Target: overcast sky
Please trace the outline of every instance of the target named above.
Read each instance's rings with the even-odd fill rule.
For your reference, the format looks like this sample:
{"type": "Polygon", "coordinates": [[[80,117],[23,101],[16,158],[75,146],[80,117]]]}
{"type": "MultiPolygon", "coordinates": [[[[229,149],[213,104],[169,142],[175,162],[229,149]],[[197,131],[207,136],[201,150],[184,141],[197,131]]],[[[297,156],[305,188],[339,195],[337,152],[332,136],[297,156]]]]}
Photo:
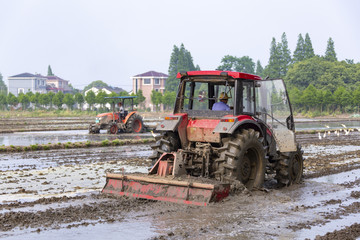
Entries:
{"type": "Polygon", "coordinates": [[[352,59],[360,63],[360,0],[303,0],[299,1],[277,0],[254,0],[250,1],[232,0],[213,1],[209,0],[166,0],[162,1],[154,0],[133,1],[110,0],[0,0],[0,70],[7,85],[7,77],[25,72],[46,74],[49,63],[56,75],[70,82],[75,88],[82,89],[92,81],[101,80],[110,85],[132,90],[130,77],[152,70],[168,74],[169,59],[174,45],[184,44],[186,49],[191,52],[195,64],[199,65],[202,70],[211,70],[216,68],[224,55],[249,56],[255,61],[260,60],[264,67],[268,63],[270,43],[273,36],[279,42],[284,31],[287,35],[290,51],[294,51],[299,34],[309,33],[316,54],[324,55],[328,38],[332,37],[339,60],[352,59]]]}

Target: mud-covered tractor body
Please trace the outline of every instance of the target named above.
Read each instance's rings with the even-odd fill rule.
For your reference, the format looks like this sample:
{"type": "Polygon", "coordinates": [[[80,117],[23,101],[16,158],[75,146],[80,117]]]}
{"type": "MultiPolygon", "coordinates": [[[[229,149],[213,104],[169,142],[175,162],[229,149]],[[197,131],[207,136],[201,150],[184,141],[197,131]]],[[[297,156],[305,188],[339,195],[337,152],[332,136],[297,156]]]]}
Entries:
{"type": "Polygon", "coordinates": [[[133,100],[137,96],[122,96],[118,97],[105,97],[111,105],[112,112],[104,113],[96,115],[95,123],[91,123],[89,126],[89,133],[92,134],[100,133],[100,129],[106,129],[108,134],[115,134],[121,131],[129,133],[139,133],[143,131],[143,124],[142,117],[135,111],[133,107],[134,105],[133,100]],[[125,109],[127,102],[130,106],[130,111],[126,110],[122,112],[116,110],[118,103],[121,103],[124,109],[125,109]]]}
{"type": "MultiPolygon", "coordinates": [[[[192,183],[199,179],[210,179],[216,181],[212,190],[207,190],[215,195],[208,199],[220,199],[229,193],[230,186],[235,187],[243,184],[249,189],[262,187],[266,174],[274,174],[279,184],[286,185],[300,182],[303,169],[303,160],[300,146],[296,143],[294,122],[291,108],[284,83],[281,79],[275,80],[263,80],[259,77],[254,75],[236,72],[222,71],[194,71],[190,72],[178,73],[179,86],[173,114],[166,117],[164,121],[155,128],[162,134],[154,146],[154,152],[151,157],[154,165],[148,176],[154,175],[166,178],[186,179],[192,183]],[[212,106],[226,94],[228,98],[229,111],[214,111],[212,106]],[[223,192],[214,191],[221,188],[223,192]]],[[[174,198],[191,198],[191,194],[183,195],[177,193],[174,198]]],[[[168,195],[167,191],[160,191],[155,194],[168,195]]],[[[149,187],[145,179],[142,184],[149,187]]],[[[150,188],[158,185],[151,183],[150,188]]],[[[117,190],[110,190],[114,194],[117,190]]]]}

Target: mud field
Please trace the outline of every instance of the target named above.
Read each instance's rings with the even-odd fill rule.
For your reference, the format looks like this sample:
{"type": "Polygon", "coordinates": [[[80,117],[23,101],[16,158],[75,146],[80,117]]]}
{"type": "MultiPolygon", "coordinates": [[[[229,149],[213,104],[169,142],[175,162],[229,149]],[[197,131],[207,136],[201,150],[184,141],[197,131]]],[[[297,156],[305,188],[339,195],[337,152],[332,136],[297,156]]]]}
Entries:
{"type": "Polygon", "coordinates": [[[360,237],[360,132],[354,131],[346,135],[342,132],[339,136],[332,134],[320,140],[317,134],[298,134],[297,138],[303,147],[305,160],[305,171],[303,184],[277,189],[274,180],[266,180],[265,189],[251,192],[245,190],[229,197],[220,203],[214,203],[207,207],[198,207],[143,200],[103,196],[100,192],[105,183],[105,171],[120,171],[123,167],[126,172],[146,172],[150,164],[146,157],[151,155],[151,148],[146,145],[137,145],[84,149],[68,149],[0,154],[0,232],[0,238],[5,239],[120,239],[341,239],[355,239],[360,237]]]}

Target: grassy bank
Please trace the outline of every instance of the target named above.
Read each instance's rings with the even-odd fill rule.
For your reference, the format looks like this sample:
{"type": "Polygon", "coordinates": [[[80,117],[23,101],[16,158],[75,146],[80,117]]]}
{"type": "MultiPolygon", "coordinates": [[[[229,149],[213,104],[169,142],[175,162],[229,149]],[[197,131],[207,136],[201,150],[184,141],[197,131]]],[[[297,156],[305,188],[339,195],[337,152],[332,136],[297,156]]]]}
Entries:
{"type": "Polygon", "coordinates": [[[90,117],[95,116],[98,114],[94,111],[89,111],[69,110],[36,110],[30,111],[17,110],[13,111],[0,111],[0,118],[5,118],[3,119],[10,118],[14,118],[21,117],[19,118],[34,117],[40,118],[51,117],[90,117]]]}
{"type": "Polygon", "coordinates": [[[39,151],[57,149],[69,149],[82,148],[101,147],[118,146],[134,144],[145,144],[150,143],[155,141],[155,139],[139,139],[141,140],[127,139],[122,140],[118,139],[116,139],[112,141],[106,140],[98,142],[93,142],[89,141],[83,142],[74,142],[60,143],[54,144],[56,143],[42,144],[36,144],[28,146],[12,146],[14,145],[6,146],[1,146],[0,149],[0,153],[19,152],[35,151],[39,151]]]}

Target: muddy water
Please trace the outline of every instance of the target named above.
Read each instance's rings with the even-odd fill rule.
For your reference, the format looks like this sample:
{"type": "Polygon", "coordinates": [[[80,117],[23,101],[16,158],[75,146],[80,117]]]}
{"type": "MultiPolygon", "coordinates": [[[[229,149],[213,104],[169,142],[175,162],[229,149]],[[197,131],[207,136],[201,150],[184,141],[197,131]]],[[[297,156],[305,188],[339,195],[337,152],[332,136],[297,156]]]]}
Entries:
{"type": "Polygon", "coordinates": [[[320,140],[310,134],[301,135],[298,139],[303,146],[305,158],[305,176],[303,184],[277,189],[273,180],[266,182],[267,190],[251,192],[245,191],[229,197],[222,202],[212,204],[205,208],[122,198],[118,199],[103,197],[99,193],[105,182],[104,176],[106,171],[113,170],[119,171],[122,167],[128,172],[146,172],[150,163],[145,159],[152,153],[149,146],[129,146],[72,150],[56,150],[32,153],[10,153],[1,155],[0,164],[0,225],[0,237],[6,239],[47,239],[51,238],[82,239],[100,239],[105,237],[109,239],[147,239],[155,237],[166,239],[295,239],[310,238],[350,226],[360,218],[360,165],[360,132],[353,132],[348,135],[334,136],[320,140]],[[40,200],[47,196],[48,201],[40,200]],[[25,221],[32,218],[32,222],[25,221]]]}
{"type": "Polygon", "coordinates": [[[62,143],[71,142],[96,141],[110,140],[121,139],[141,139],[152,138],[151,133],[133,134],[128,134],[124,133],[115,135],[107,134],[105,130],[101,130],[101,134],[88,134],[88,130],[71,130],[67,131],[61,131],[27,132],[20,132],[4,134],[0,134],[0,145],[11,146],[9,145],[20,146],[28,146],[34,144],[62,143]]]}

